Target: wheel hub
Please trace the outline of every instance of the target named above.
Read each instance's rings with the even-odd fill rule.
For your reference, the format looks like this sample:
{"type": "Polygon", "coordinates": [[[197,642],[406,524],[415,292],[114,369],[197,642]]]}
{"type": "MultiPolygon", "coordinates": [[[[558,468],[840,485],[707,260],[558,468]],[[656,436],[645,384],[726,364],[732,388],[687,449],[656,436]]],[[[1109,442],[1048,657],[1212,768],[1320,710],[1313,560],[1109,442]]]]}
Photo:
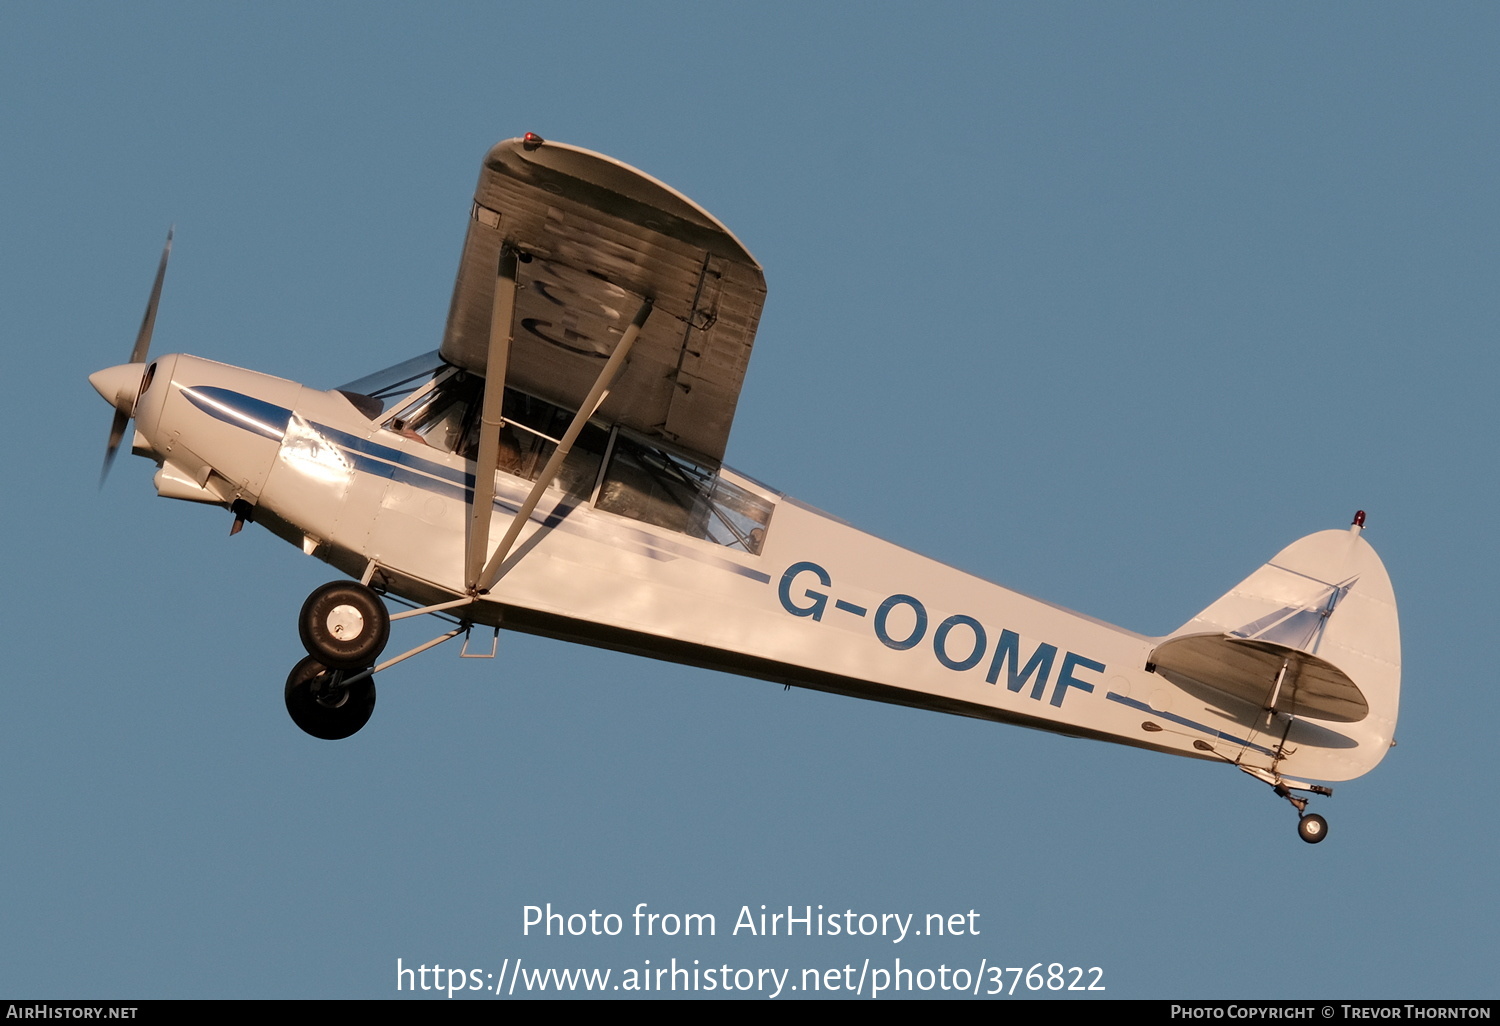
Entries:
{"type": "Polygon", "coordinates": [[[340,640],[346,641],[358,637],[364,629],[364,618],[360,611],[351,605],[341,604],[331,609],[325,620],[329,633],[340,640]]]}
{"type": "Polygon", "coordinates": [[[326,673],[312,680],[310,687],[314,700],[322,707],[333,709],[342,707],[349,698],[349,688],[336,685],[337,675],[326,673]]]}
{"type": "Polygon", "coordinates": [[[341,708],[349,699],[349,688],[324,688],[316,696],[317,703],[325,708],[334,709],[341,708]]]}

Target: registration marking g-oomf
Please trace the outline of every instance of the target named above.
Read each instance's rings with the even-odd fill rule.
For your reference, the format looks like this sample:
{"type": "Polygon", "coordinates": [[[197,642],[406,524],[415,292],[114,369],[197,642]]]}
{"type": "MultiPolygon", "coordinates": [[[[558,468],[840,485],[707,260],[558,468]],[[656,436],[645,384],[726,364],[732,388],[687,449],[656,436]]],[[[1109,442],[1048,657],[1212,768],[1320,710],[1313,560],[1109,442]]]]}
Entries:
{"type": "MultiPolygon", "coordinates": [[[[1008,692],[1027,694],[1032,700],[1043,700],[1060,649],[1055,645],[1039,641],[1029,658],[1023,660],[1023,640],[1015,630],[1001,629],[992,650],[989,641],[989,632],[979,619],[959,612],[941,621],[931,635],[931,651],[937,662],[950,671],[965,672],[978,668],[990,656],[983,680],[994,686],[1004,677],[1008,692]]],[[[888,649],[902,653],[918,646],[928,637],[929,616],[927,606],[916,596],[902,593],[890,594],[874,609],[833,596],[833,580],[829,571],[816,562],[806,560],[790,564],[782,575],[776,590],[781,607],[789,614],[821,623],[832,599],[833,610],[858,618],[869,617],[875,637],[888,649]]],[[[1081,669],[1104,675],[1107,664],[1068,650],[1063,656],[1048,704],[1060,709],[1070,689],[1086,693],[1095,692],[1095,683],[1074,674],[1081,669]]]]}

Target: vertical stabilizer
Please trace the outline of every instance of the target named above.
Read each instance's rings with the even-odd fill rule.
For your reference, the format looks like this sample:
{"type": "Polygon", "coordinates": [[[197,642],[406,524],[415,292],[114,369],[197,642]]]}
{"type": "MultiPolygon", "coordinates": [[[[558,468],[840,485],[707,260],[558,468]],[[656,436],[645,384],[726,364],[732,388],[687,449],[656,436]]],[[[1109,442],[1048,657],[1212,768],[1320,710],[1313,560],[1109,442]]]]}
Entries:
{"type": "Polygon", "coordinates": [[[1316,756],[1304,745],[1302,759],[1317,761],[1303,770],[1322,779],[1344,779],[1364,772],[1378,763],[1393,740],[1399,705],[1400,675],[1399,623],[1392,585],[1380,558],[1364,539],[1362,514],[1349,529],[1318,532],[1292,543],[1231,590],[1162,641],[1152,655],[1153,669],[1188,690],[1205,689],[1263,711],[1262,727],[1274,730],[1272,722],[1313,721],[1325,724],[1344,740],[1316,756]]]}

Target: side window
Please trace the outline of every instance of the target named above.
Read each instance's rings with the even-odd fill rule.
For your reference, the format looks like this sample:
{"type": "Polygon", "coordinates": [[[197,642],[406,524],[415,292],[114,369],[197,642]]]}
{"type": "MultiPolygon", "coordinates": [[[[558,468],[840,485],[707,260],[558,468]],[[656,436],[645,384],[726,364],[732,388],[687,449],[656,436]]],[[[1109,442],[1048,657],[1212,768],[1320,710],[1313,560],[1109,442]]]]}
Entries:
{"type": "MultiPolygon", "coordinates": [[[[606,452],[612,453],[595,504],[599,509],[753,554],[760,554],[774,503],[724,478],[717,468],[706,467],[615,431],[612,451],[609,430],[588,422],[550,485],[586,500],[593,491],[606,452]]],[[[455,369],[384,424],[390,430],[437,450],[471,460],[477,457],[484,379],[455,369]]],[[[543,471],[572,420],[573,412],[530,395],[506,388],[496,470],[533,482],[543,471]]]]}
{"type": "MultiPolygon", "coordinates": [[[[445,378],[430,393],[389,421],[387,428],[439,450],[472,460],[477,457],[483,395],[483,380],[461,371],[445,378]]],[[[503,407],[504,423],[499,433],[498,471],[533,481],[541,474],[571,421],[573,412],[507,387],[503,407]]],[[[586,498],[592,491],[608,441],[608,432],[595,424],[586,424],[551,485],[586,498]]]]}
{"type": "Polygon", "coordinates": [[[650,524],[701,537],[708,510],[702,496],[711,476],[700,468],[622,435],[617,435],[611,461],[596,503],[598,508],[650,524]]]}
{"type": "Polygon", "coordinates": [[[482,379],[459,371],[440,383],[426,397],[391,420],[389,427],[406,437],[420,441],[435,449],[470,457],[469,448],[478,434],[470,430],[471,421],[477,421],[477,409],[482,390],[482,379]]]}
{"type": "MultiPolygon", "coordinates": [[[[498,470],[534,481],[542,472],[572,420],[573,412],[513,389],[506,389],[503,416],[505,422],[500,433],[498,470]]],[[[594,424],[586,423],[551,485],[586,499],[592,491],[608,441],[608,431],[594,424]]],[[[477,425],[474,433],[477,447],[477,425]]]]}
{"type": "Polygon", "coordinates": [[[736,548],[758,555],[763,544],[773,507],[771,503],[746,490],[720,478],[715,481],[714,489],[710,499],[710,518],[707,537],[727,547],[736,548]]]}
{"type": "Polygon", "coordinates": [[[597,508],[754,554],[759,554],[773,505],[751,492],[722,479],[717,472],[618,433],[596,504],[597,508]]]}

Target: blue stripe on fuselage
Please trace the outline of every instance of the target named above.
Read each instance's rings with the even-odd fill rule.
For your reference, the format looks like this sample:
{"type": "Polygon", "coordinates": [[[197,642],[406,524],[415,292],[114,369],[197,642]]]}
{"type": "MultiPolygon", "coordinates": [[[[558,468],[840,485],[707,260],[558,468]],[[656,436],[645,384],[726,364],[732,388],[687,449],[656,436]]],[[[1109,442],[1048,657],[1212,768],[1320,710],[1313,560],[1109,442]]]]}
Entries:
{"type": "MultiPolygon", "coordinates": [[[[349,455],[356,470],[470,504],[473,500],[474,475],[434,460],[325,425],[312,422],[311,426],[349,455]]],[[[214,418],[279,442],[283,437],[293,411],[231,390],[216,387],[196,386],[181,389],[194,405],[214,418]]],[[[729,560],[705,554],[686,544],[681,544],[621,525],[614,528],[631,535],[639,553],[661,561],[681,556],[763,583],[770,583],[769,575],[729,560]]],[[[562,503],[546,514],[533,512],[531,519],[546,528],[558,528],[582,502],[562,503]]],[[[492,506],[513,516],[518,512],[522,498],[504,499],[497,496],[492,506]]],[[[583,524],[567,528],[574,533],[587,532],[583,524]]],[[[512,487],[508,490],[522,495],[520,489],[512,487]]]]}
{"type": "Polygon", "coordinates": [[[213,418],[278,442],[283,439],[291,414],[288,409],[223,388],[203,386],[183,386],[180,391],[193,405],[213,418]]]}

